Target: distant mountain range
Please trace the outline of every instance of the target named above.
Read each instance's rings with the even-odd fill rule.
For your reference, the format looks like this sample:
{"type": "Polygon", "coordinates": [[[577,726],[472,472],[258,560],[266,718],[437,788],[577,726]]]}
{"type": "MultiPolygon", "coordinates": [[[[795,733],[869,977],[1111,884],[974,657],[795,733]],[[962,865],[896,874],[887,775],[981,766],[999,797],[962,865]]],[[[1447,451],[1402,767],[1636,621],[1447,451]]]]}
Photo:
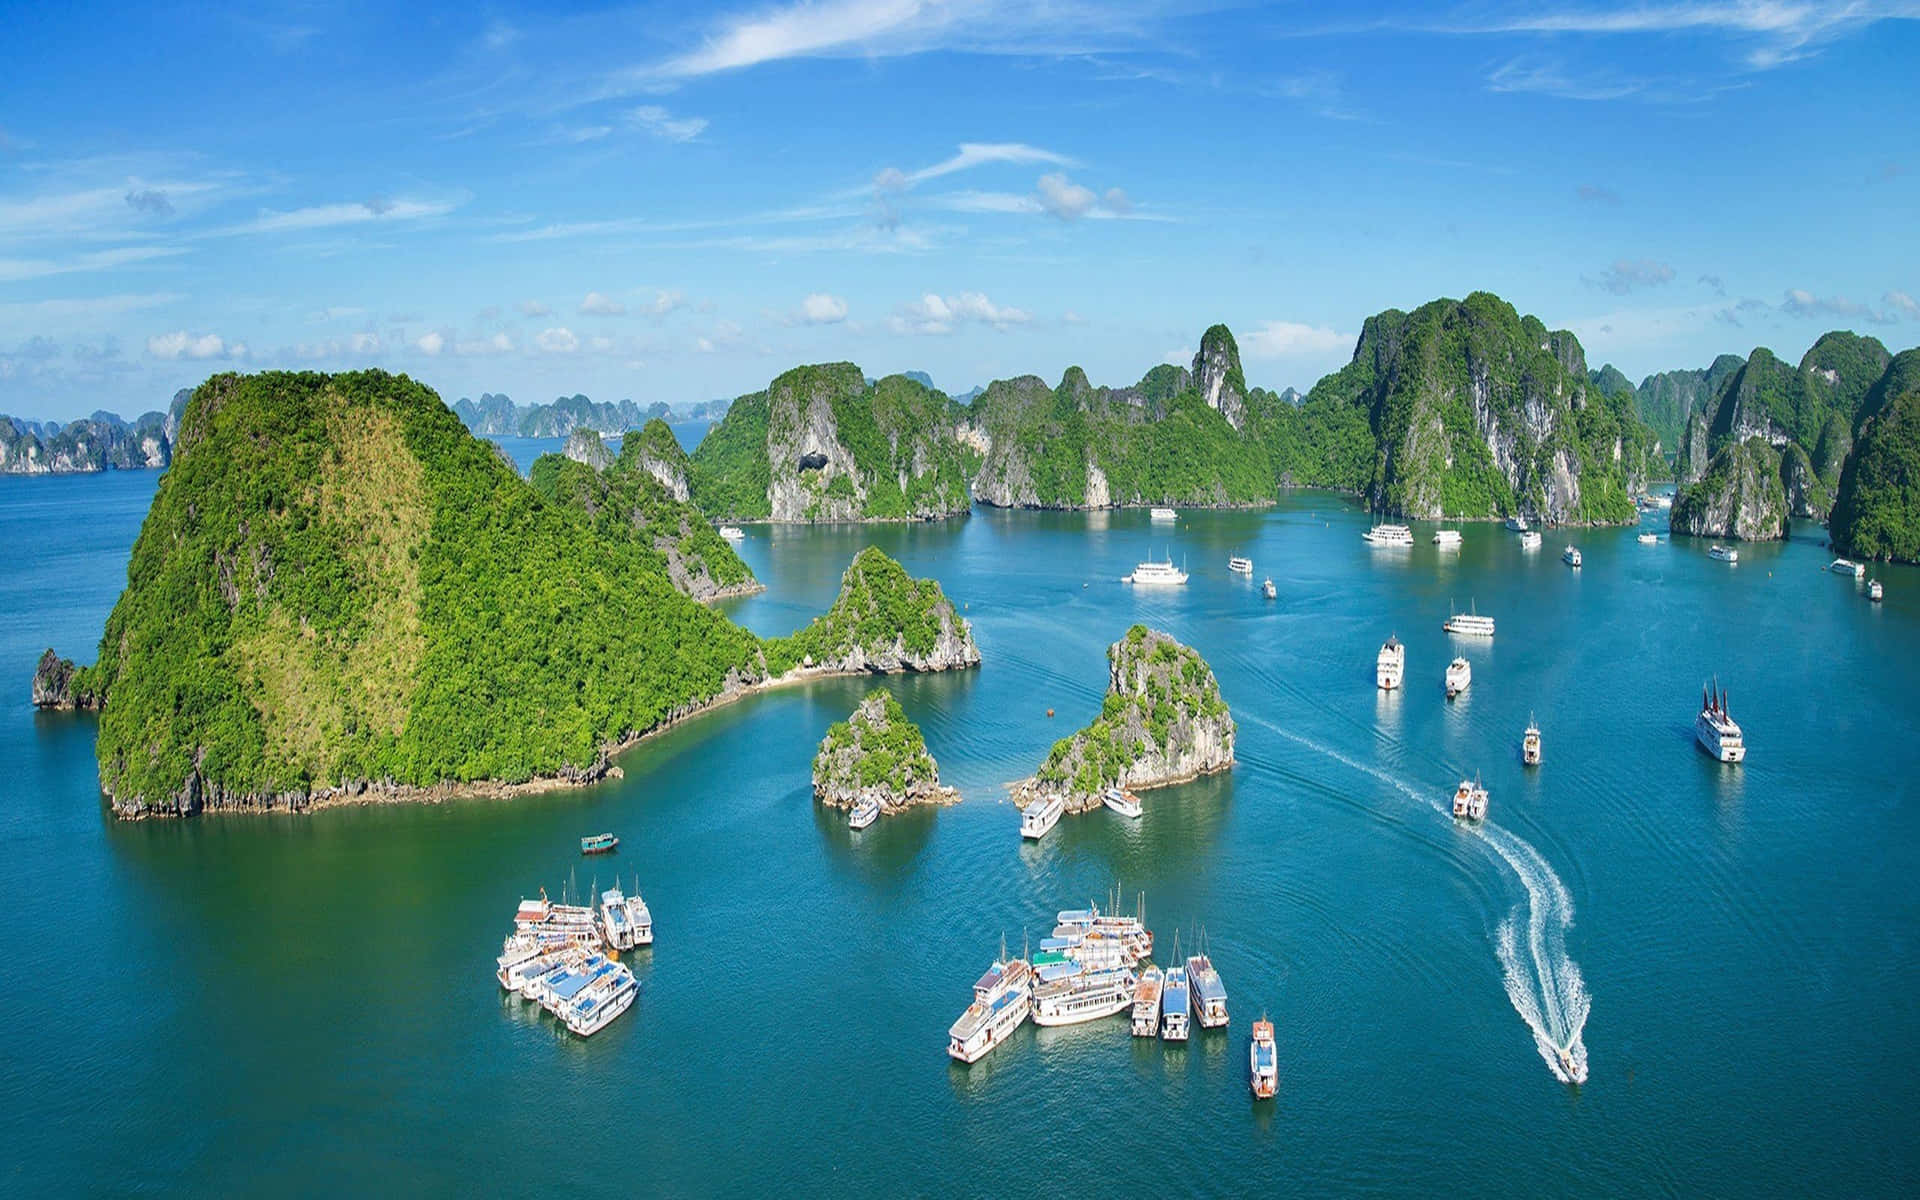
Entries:
{"type": "Polygon", "coordinates": [[[582,428],[613,437],[642,427],[648,420],[690,421],[718,419],[731,404],[731,400],[713,400],[679,408],[657,401],[643,408],[628,398],[617,402],[596,402],[581,394],[559,398],[550,403],[519,406],[505,394],[483,393],[477,401],[463,397],[450,407],[471,432],[483,437],[512,436],[535,438],[560,438],[582,428]]]}
{"type": "Polygon", "coordinates": [[[97,410],[85,418],[65,423],[29,420],[0,415],[0,474],[60,474],[97,472],[112,469],[164,468],[170,464],[180,416],[191,391],[177,391],[167,412],[148,411],[130,421],[106,410],[97,410]]]}

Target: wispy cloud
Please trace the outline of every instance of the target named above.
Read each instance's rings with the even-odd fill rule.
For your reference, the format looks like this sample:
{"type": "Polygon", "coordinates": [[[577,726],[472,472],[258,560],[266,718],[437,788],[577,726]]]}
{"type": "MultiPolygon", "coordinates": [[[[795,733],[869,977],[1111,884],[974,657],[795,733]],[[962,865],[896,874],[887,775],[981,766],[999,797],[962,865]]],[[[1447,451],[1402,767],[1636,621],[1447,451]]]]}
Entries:
{"type": "Polygon", "coordinates": [[[663,140],[674,142],[686,142],[698,138],[708,127],[708,120],[698,117],[676,117],[660,105],[642,105],[628,111],[625,118],[630,125],[663,140]]]}
{"type": "Polygon", "coordinates": [[[1883,302],[1890,312],[1896,312],[1910,319],[1920,319],[1920,304],[1906,291],[1892,290],[1884,293],[1883,302]]]}
{"type": "Polygon", "coordinates": [[[1793,288],[1786,291],[1778,309],[1791,316],[1806,318],[1825,317],[1844,319],[1862,319],[1884,324],[1898,319],[1893,313],[1877,313],[1867,304],[1853,301],[1843,296],[1819,297],[1807,289],[1793,288]]]}
{"type": "Polygon", "coordinates": [[[1639,3],[1612,10],[1595,6],[1552,7],[1465,20],[1423,23],[1429,31],[1462,34],[1516,34],[1616,36],[1691,33],[1721,34],[1741,39],[1745,47],[1744,63],[1759,71],[1803,58],[1834,41],[1883,21],[1920,19],[1920,6],[1905,0],[1716,0],[1674,0],[1666,3],[1639,3]]]}
{"type": "Polygon", "coordinates": [[[578,306],[578,312],[583,315],[602,316],[618,316],[625,315],[627,309],[625,304],[597,291],[589,291],[578,306]]]}
{"type": "Polygon", "coordinates": [[[443,216],[453,211],[456,205],[448,202],[374,197],[358,203],[341,203],[313,206],[283,211],[263,210],[252,220],[210,231],[209,236],[234,236],[301,231],[373,223],[397,224],[443,216]]]}
{"type": "Polygon", "coordinates": [[[1269,320],[1237,337],[1238,345],[1252,358],[1273,359],[1303,356],[1322,356],[1349,348],[1353,339],[1328,327],[1278,320],[1269,320]]]}
{"type": "Polygon", "coordinates": [[[936,178],[977,167],[992,164],[1040,164],[1064,167],[1076,167],[1080,164],[1068,156],[1042,148],[1018,142],[1012,143],[962,143],[954,155],[928,166],[909,172],[890,167],[878,172],[874,182],[876,187],[897,188],[908,187],[936,178]]]}
{"type": "Polygon", "coordinates": [[[1697,282],[1712,289],[1717,297],[1724,297],[1726,293],[1724,280],[1721,276],[1709,273],[1704,273],[1698,276],[1697,282]]]}
{"type": "Polygon", "coordinates": [[[1639,288],[1655,287],[1671,282],[1675,274],[1673,267],[1668,264],[1649,259],[1630,260],[1621,258],[1594,277],[1583,277],[1583,282],[1592,287],[1596,287],[1617,295],[1625,295],[1639,288]]]}
{"type": "Polygon", "coordinates": [[[1531,93],[1584,101],[1603,101],[1623,98],[1641,91],[1644,85],[1640,81],[1609,76],[1580,78],[1571,74],[1562,62],[1521,57],[1503,63],[1488,74],[1485,81],[1489,90],[1500,93],[1531,93]]]}
{"type": "Polygon", "coordinates": [[[1616,192],[1602,185],[1584,183],[1577,186],[1576,191],[1577,198],[1583,201],[1608,207],[1619,207],[1622,202],[1621,196],[1616,192]]]}
{"type": "Polygon", "coordinates": [[[184,247],[140,245],[83,253],[64,259],[14,259],[0,258],[0,282],[16,282],[65,274],[107,270],[175,256],[186,253],[184,247]]]}

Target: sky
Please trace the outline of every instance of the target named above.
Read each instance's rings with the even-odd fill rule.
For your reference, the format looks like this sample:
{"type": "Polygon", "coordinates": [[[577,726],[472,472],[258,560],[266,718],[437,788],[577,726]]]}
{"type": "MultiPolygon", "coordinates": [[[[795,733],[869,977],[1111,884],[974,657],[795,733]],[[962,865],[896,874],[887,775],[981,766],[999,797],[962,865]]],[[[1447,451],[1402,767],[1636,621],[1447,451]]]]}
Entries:
{"type": "Polygon", "coordinates": [[[797,363],[852,360],[873,376],[918,368],[955,394],[997,378],[1083,366],[1097,383],[1127,384],[1161,361],[1187,362],[1206,326],[1225,321],[1237,335],[1250,385],[1305,388],[1346,361],[1370,314],[1487,289],[1581,339],[1592,366],[1613,361],[1633,379],[1765,345],[1794,361],[1828,328],[1872,333],[1897,351],[1920,341],[1920,1],[1692,0],[1225,5],[1171,0],[790,0],[702,5],[377,4],[263,0],[246,5],[13,6],[0,91],[0,411],[37,419],[163,408],[173,392],[223,370],[385,368],[421,379],[448,399],[501,391],[526,404],[573,394],[680,405],[753,391],[797,363]]]}

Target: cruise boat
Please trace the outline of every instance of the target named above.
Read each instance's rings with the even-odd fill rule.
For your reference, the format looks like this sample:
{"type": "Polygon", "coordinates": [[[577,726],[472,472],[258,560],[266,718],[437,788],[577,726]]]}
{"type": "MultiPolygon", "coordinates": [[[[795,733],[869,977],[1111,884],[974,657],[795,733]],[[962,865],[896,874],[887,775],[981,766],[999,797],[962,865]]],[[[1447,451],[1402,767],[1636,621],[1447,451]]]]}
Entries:
{"type": "Polygon", "coordinates": [[[571,1032],[582,1037],[592,1036],[630,1008],[639,994],[640,985],[628,967],[615,963],[607,975],[585,989],[558,1014],[571,1032]]]}
{"type": "Polygon", "coordinates": [[[1674,497],[1670,494],[1661,494],[1655,498],[1657,508],[1661,510],[1671,510],[1674,502],[1674,497]]]}
{"type": "Polygon", "coordinates": [[[744,531],[736,525],[722,525],[719,529],[720,536],[729,541],[743,541],[745,537],[744,531]]]}
{"type": "Polygon", "coordinates": [[[1185,967],[1173,966],[1165,971],[1161,993],[1161,1036],[1165,1041],[1187,1042],[1190,1034],[1189,989],[1185,967]]]}
{"type": "Polygon", "coordinates": [[[1578,548],[1570,545],[1565,548],[1562,556],[1563,562],[1576,569],[1582,566],[1582,555],[1578,548]]]}
{"type": "Polygon", "coordinates": [[[654,943],[654,929],[650,909],[637,889],[625,898],[629,925],[632,930],[634,948],[649,946],[654,943]]]}
{"type": "Polygon", "coordinates": [[[1657,534],[1650,532],[1643,532],[1637,535],[1637,542],[1642,545],[1657,545],[1659,540],[1657,534]]]}
{"type": "Polygon", "coordinates": [[[1207,955],[1203,953],[1188,957],[1186,961],[1186,974],[1191,994],[1194,1015],[1203,1028],[1219,1028],[1228,1024],[1227,996],[1223,981],[1207,955]]]}
{"type": "Polygon", "coordinates": [[[1878,603],[1883,600],[1883,586],[1881,581],[1876,579],[1870,582],[1868,589],[1868,595],[1871,602],[1878,603]]]}
{"type": "Polygon", "coordinates": [[[1131,792],[1116,787],[1107,789],[1102,798],[1104,806],[1123,816],[1136,819],[1142,816],[1143,809],[1139,798],[1131,792]]]}
{"type": "Polygon", "coordinates": [[[1163,562],[1148,561],[1140,563],[1132,574],[1123,577],[1123,582],[1139,585],[1184,585],[1189,577],[1187,572],[1174,566],[1170,559],[1163,562]]]}
{"type": "Polygon", "coordinates": [[[1543,542],[1542,535],[1536,531],[1529,530],[1521,532],[1520,543],[1523,550],[1536,550],[1540,548],[1543,542]]]}
{"type": "Polygon", "coordinates": [[[1131,1009],[1138,980],[1132,970],[1123,965],[1106,968],[1085,970],[1071,977],[1038,985],[1033,989],[1032,1018],[1037,1026],[1059,1026],[1104,1018],[1131,1009]]]}
{"type": "Polygon", "coordinates": [[[537,1002],[541,1001],[543,985],[548,981],[579,968],[595,955],[583,947],[572,946],[553,954],[544,969],[534,970],[530,964],[527,969],[517,973],[520,981],[517,991],[524,999],[537,1002]]]}
{"type": "Polygon", "coordinates": [[[1021,833],[1023,838],[1036,840],[1045,836],[1058,822],[1064,811],[1064,798],[1057,794],[1053,794],[1031,801],[1022,812],[1021,833]]]}
{"type": "Polygon", "coordinates": [[[1435,532],[1432,537],[1432,543],[1443,548],[1459,549],[1462,544],[1462,533],[1457,530],[1442,529],[1435,532]]]}
{"type": "Polygon", "coordinates": [[[592,954],[581,960],[568,963],[535,981],[530,998],[550,1011],[555,1011],[558,1005],[574,996],[612,963],[604,954],[592,954]]]}
{"type": "Polygon", "coordinates": [[[1174,509],[1163,507],[1152,507],[1150,511],[1150,520],[1157,522],[1176,522],[1178,514],[1174,509]]]}
{"type": "Polygon", "coordinates": [[[1464,780],[1460,782],[1452,801],[1452,813],[1455,818],[1477,821],[1484,820],[1488,806],[1488,793],[1477,776],[1472,781],[1464,780]]]}
{"type": "Polygon", "coordinates": [[[1253,1095],[1258,1099],[1272,1099],[1277,1092],[1277,1068],[1274,1029],[1271,1021],[1264,1017],[1253,1023],[1250,1051],[1250,1078],[1253,1095]]]}
{"type": "Polygon", "coordinates": [[[1466,659],[1456,657],[1448,666],[1445,673],[1445,688],[1447,697],[1450,701],[1470,686],[1471,680],[1471,668],[1466,659]]]}
{"type": "Polygon", "coordinates": [[[1517,515],[1508,518],[1504,525],[1506,529],[1513,532],[1524,533],[1529,532],[1529,526],[1525,518],[1517,515]]]}
{"type": "Polygon", "coordinates": [[[1443,623],[1443,631],[1455,635],[1493,638],[1495,631],[1495,623],[1493,618],[1477,614],[1470,604],[1470,612],[1466,614],[1451,613],[1449,619],[1443,623]]]}
{"type": "Polygon", "coordinates": [[[1381,524],[1373,527],[1363,536],[1364,540],[1376,547],[1410,547],[1414,544],[1410,528],[1404,525],[1390,524],[1381,524]]]}
{"type": "Polygon", "coordinates": [[[1277,589],[1271,577],[1268,577],[1263,580],[1262,587],[1263,594],[1266,599],[1272,600],[1277,598],[1277,589]]]}
{"type": "Polygon", "coordinates": [[[1746,753],[1741,727],[1732,719],[1728,710],[1726,694],[1715,682],[1703,691],[1703,703],[1695,725],[1696,738],[1700,746],[1719,761],[1725,763],[1741,763],[1746,753]]]}
{"type": "Polygon", "coordinates": [[[1159,967],[1149,964],[1139,976],[1135,991],[1131,1013],[1131,1032],[1134,1037],[1153,1038],[1158,1032],[1161,1015],[1161,995],[1164,976],[1159,967]]]}
{"type": "Polygon", "coordinates": [[[1230,572],[1250,577],[1253,572],[1253,564],[1251,559],[1240,555],[1230,556],[1228,565],[1230,572]]]}
{"type": "Polygon", "coordinates": [[[1536,766],[1540,764],[1542,756],[1540,729],[1530,713],[1529,724],[1523,735],[1522,755],[1523,765],[1536,766]]]}
{"type": "Polygon", "coordinates": [[[627,899],[620,887],[616,886],[601,893],[600,917],[603,934],[608,945],[617,950],[629,950],[635,946],[633,922],[627,899]]]}
{"type": "Polygon", "coordinates": [[[1708,553],[1710,558],[1719,561],[1734,563],[1738,563],[1738,551],[1731,547],[1715,544],[1710,546],[1708,553]]]}
{"type": "Polygon", "coordinates": [[[611,852],[618,848],[619,838],[610,832],[580,838],[581,853],[587,855],[611,852]]]}
{"type": "Polygon", "coordinates": [[[995,963],[975,984],[973,1001],[949,1030],[949,1055],[955,1059],[969,1064],[977,1061],[1006,1039],[1030,1013],[1032,972],[1027,962],[1018,958],[995,963]]]}
{"type": "Polygon", "coordinates": [[[849,828],[858,831],[871,826],[881,814],[881,804],[877,798],[869,796],[861,799],[850,810],[848,821],[849,828]]]}
{"type": "Polygon", "coordinates": [[[1397,637],[1390,635],[1378,654],[1376,668],[1377,686],[1384,690],[1392,690],[1400,687],[1403,679],[1405,654],[1403,645],[1397,641],[1397,637]]]}
{"type": "Polygon", "coordinates": [[[1849,576],[1856,579],[1864,577],[1866,570],[1866,565],[1842,558],[1837,558],[1829,564],[1828,569],[1834,573],[1849,576]]]}

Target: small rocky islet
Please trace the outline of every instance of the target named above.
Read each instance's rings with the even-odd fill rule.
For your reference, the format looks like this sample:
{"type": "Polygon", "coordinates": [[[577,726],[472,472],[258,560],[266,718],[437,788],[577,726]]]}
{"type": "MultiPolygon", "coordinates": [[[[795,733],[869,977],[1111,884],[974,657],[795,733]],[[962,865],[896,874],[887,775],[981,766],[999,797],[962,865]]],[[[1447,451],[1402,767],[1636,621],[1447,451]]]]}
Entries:
{"type": "Polygon", "coordinates": [[[813,796],[827,807],[849,809],[867,801],[877,802],[883,814],[918,805],[938,805],[959,802],[958,790],[940,785],[937,764],[927,749],[923,735],[890,692],[878,690],[866,696],[847,718],[830,726],[812,762],[813,796]]]}

